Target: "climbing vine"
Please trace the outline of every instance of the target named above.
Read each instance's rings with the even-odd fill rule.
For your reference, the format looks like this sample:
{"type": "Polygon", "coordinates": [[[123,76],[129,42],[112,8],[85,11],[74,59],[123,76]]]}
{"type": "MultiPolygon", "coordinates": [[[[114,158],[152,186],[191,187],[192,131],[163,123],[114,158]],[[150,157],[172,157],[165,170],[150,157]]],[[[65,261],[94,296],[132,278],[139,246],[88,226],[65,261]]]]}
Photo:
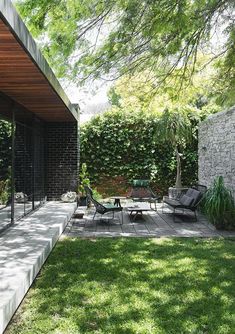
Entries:
{"type": "MultiPolygon", "coordinates": [[[[140,112],[125,112],[118,110],[107,112],[100,116],[95,117],[81,128],[81,163],[86,163],[92,183],[103,193],[108,194],[117,192],[122,193],[126,193],[130,181],[135,178],[150,179],[154,189],[160,193],[165,193],[168,187],[175,184],[176,166],[176,161],[174,152],[170,145],[166,142],[161,142],[157,140],[156,134],[159,124],[159,117],[153,114],[140,112]]],[[[184,186],[196,182],[197,178],[197,138],[195,137],[190,144],[185,145],[184,153],[182,157],[182,178],[184,186]]],[[[196,123],[192,125],[196,128],[196,123]]]]}

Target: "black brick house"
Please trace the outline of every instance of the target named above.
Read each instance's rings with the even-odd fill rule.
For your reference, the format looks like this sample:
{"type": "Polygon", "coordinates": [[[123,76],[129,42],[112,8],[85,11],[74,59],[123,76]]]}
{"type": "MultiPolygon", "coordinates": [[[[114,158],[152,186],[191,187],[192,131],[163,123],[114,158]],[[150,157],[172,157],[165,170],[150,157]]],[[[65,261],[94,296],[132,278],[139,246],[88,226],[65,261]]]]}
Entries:
{"type": "Polygon", "coordinates": [[[70,190],[74,192],[77,188],[79,152],[79,113],[78,106],[71,104],[56,78],[12,4],[7,0],[0,0],[0,7],[0,222],[13,222],[39,206],[47,200],[59,200],[62,193],[70,190]]]}

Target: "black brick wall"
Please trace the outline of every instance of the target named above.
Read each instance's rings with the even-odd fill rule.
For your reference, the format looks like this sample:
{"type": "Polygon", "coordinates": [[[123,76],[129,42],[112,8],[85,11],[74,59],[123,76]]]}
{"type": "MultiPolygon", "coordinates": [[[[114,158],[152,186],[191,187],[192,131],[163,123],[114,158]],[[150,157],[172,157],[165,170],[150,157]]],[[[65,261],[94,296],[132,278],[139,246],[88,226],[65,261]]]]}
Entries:
{"type": "Polygon", "coordinates": [[[47,186],[46,188],[47,200],[59,200],[62,193],[69,191],[77,191],[78,174],[79,150],[78,123],[69,123],[48,123],[46,126],[46,182],[47,186]]]}

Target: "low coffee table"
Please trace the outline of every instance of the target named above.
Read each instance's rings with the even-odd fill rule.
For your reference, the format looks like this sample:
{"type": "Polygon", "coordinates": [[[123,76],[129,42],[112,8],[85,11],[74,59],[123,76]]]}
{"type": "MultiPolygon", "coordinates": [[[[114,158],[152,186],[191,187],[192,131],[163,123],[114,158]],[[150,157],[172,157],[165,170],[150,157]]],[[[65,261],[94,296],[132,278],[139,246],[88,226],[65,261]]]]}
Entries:
{"type": "Polygon", "coordinates": [[[130,219],[134,221],[135,221],[138,216],[142,217],[143,213],[143,212],[148,211],[150,211],[150,208],[146,206],[143,206],[136,205],[128,207],[126,209],[129,213],[130,219]]]}

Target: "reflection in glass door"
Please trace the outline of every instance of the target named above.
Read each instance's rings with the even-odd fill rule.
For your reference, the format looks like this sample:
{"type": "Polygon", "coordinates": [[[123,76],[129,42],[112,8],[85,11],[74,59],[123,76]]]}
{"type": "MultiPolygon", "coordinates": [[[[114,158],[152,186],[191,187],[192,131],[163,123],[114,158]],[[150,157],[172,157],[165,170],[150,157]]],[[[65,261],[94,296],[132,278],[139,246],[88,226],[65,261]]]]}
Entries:
{"type": "Polygon", "coordinates": [[[15,193],[14,216],[16,220],[20,218],[25,215],[33,209],[33,151],[32,130],[26,126],[18,123],[16,123],[15,134],[15,165],[14,169],[15,187],[15,193]]]}
{"type": "Polygon", "coordinates": [[[0,232],[11,223],[16,221],[44,203],[45,199],[44,182],[44,122],[38,119],[33,114],[4,95],[0,92],[0,232]]]}
{"type": "Polygon", "coordinates": [[[12,161],[12,126],[11,122],[1,119],[0,120],[0,231],[11,223],[11,192],[12,182],[11,175],[12,167],[11,169],[12,161]]]}
{"type": "Polygon", "coordinates": [[[44,148],[43,127],[39,120],[33,119],[31,123],[23,124],[16,120],[15,137],[15,162],[14,166],[15,192],[15,201],[14,205],[15,209],[15,221],[35,209],[43,203],[45,198],[44,191],[44,148]]]}

